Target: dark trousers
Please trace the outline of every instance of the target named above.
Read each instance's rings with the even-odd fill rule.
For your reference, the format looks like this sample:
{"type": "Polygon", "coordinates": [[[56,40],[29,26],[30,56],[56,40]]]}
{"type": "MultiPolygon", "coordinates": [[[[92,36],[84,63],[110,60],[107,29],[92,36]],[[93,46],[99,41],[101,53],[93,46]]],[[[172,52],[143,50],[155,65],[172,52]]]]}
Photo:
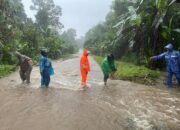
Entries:
{"type": "Polygon", "coordinates": [[[175,75],[179,85],[180,87],[180,72],[173,72],[169,71],[171,72],[167,72],[167,83],[168,87],[172,87],[172,79],[173,73],[175,75]]]}
{"type": "Polygon", "coordinates": [[[104,82],[108,82],[107,81],[109,77],[109,75],[105,75],[104,73],[104,82]]]}
{"type": "Polygon", "coordinates": [[[50,75],[48,73],[44,72],[41,77],[41,86],[45,86],[48,87],[50,82],[50,75]]]}

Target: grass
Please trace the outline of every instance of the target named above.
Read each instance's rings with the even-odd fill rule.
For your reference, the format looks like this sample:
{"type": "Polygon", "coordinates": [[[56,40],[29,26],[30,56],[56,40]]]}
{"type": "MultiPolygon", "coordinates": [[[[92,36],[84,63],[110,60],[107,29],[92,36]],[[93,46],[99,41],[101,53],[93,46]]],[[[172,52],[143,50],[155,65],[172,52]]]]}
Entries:
{"type": "MultiPolygon", "coordinates": [[[[118,61],[116,61],[116,66],[117,68],[116,79],[118,79],[132,81],[138,83],[144,84],[151,85],[155,84],[156,79],[159,77],[160,73],[159,71],[152,70],[147,68],[143,66],[138,66],[131,63],[124,62],[118,61]]],[[[93,56],[95,60],[96,60],[98,64],[102,64],[101,63],[104,58],[99,56],[93,56]]]]}
{"type": "Polygon", "coordinates": [[[4,77],[5,76],[6,76],[12,72],[16,70],[16,66],[14,65],[0,65],[0,78],[4,77]]]}

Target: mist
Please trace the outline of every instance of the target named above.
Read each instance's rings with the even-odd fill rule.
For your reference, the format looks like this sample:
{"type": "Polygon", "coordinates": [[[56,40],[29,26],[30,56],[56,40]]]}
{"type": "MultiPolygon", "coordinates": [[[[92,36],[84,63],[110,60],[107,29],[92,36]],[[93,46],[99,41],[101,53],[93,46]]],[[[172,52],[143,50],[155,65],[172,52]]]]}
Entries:
{"type": "MultiPolygon", "coordinates": [[[[84,36],[87,31],[98,23],[102,22],[104,21],[107,14],[110,10],[110,5],[111,7],[112,0],[90,0],[54,0],[55,4],[61,6],[62,10],[62,16],[60,20],[63,24],[64,25],[64,29],[62,30],[65,30],[69,28],[74,28],[77,32],[77,37],[84,36]]],[[[31,10],[30,9],[30,5],[32,5],[31,0],[22,0],[22,1],[24,5],[27,16],[33,18],[31,19],[35,20],[34,16],[35,14],[35,12],[31,10]]]]}

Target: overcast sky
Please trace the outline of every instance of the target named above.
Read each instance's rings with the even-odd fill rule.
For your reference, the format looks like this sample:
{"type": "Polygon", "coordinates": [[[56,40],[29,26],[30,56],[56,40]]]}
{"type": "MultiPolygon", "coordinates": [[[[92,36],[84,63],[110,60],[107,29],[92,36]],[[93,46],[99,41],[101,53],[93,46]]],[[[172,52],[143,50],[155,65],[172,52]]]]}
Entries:
{"type": "MultiPolygon", "coordinates": [[[[76,29],[78,36],[84,35],[90,28],[103,21],[104,21],[106,14],[109,12],[112,0],[54,0],[54,1],[56,5],[60,5],[62,9],[62,14],[61,21],[65,27],[65,29],[69,28],[73,28],[76,29]]],[[[29,8],[31,4],[31,0],[22,0],[25,7],[26,14],[30,17],[33,18],[35,13],[29,9],[29,8]]]]}

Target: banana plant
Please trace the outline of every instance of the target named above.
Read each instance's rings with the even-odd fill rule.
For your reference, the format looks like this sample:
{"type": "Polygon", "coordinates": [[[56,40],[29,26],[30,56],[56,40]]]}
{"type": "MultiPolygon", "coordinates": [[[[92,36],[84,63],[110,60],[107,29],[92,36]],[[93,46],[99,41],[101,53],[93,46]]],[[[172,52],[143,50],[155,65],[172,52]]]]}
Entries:
{"type": "Polygon", "coordinates": [[[155,29],[158,29],[161,23],[163,23],[164,17],[165,17],[170,6],[175,2],[177,1],[175,0],[171,0],[169,3],[169,0],[156,0],[156,6],[158,11],[155,17],[154,21],[152,25],[152,27],[155,27],[155,29]]]}
{"type": "Polygon", "coordinates": [[[163,37],[163,38],[167,40],[172,38],[171,33],[172,35],[172,32],[180,33],[180,28],[173,28],[172,24],[173,26],[173,21],[176,16],[179,15],[180,15],[180,12],[176,13],[178,14],[173,15],[169,21],[169,25],[167,27],[166,25],[162,26],[163,30],[162,30],[161,34],[163,37]]]}

